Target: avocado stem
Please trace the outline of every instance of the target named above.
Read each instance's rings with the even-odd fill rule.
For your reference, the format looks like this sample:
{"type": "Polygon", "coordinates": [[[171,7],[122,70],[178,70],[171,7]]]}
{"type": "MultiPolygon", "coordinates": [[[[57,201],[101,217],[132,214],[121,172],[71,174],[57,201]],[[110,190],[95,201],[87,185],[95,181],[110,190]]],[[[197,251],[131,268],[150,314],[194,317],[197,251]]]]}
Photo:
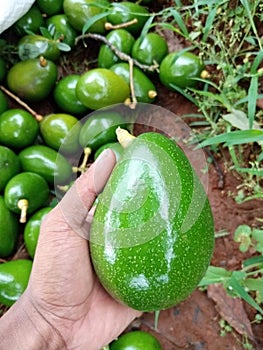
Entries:
{"type": "Polygon", "coordinates": [[[157,96],[157,92],[154,90],[149,90],[148,93],[148,97],[152,99],[153,99],[157,96]]]}
{"type": "Polygon", "coordinates": [[[160,312],[160,310],[156,310],[155,313],[154,324],[154,326],[155,332],[158,328],[158,324],[160,312]]]}
{"type": "Polygon", "coordinates": [[[47,61],[42,55],[41,57],[40,55],[39,60],[41,67],[46,67],[47,65],[47,61]]]}
{"type": "Polygon", "coordinates": [[[108,22],[106,22],[104,26],[105,28],[105,30],[109,30],[118,29],[126,28],[134,24],[137,24],[139,19],[135,18],[131,20],[126,22],[114,25],[112,23],[108,22]]]}
{"type": "Polygon", "coordinates": [[[130,102],[129,106],[131,109],[135,109],[137,104],[137,99],[135,94],[134,81],[134,69],[133,71],[134,64],[133,59],[131,59],[128,61],[129,65],[129,79],[131,95],[131,104],[130,102]]]}
{"type": "Polygon", "coordinates": [[[43,119],[43,116],[39,114],[36,112],[23,101],[17,96],[15,95],[7,89],[4,86],[0,85],[0,89],[7,95],[12,98],[20,105],[24,108],[31,114],[33,115],[35,119],[39,122],[43,119]]]}
{"type": "Polygon", "coordinates": [[[144,71],[149,71],[151,72],[158,71],[159,65],[156,61],[153,65],[148,65],[142,64],[137,60],[133,58],[127,54],[119,50],[111,43],[107,40],[107,38],[102,35],[94,33],[87,33],[76,37],[75,41],[75,45],[77,45],[78,41],[82,39],[89,38],[101,41],[102,42],[110,48],[115,55],[123,61],[129,62],[127,61],[132,60],[134,64],[144,71]]]}
{"type": "Polygon", "coordinates": [[[17,207],[21,210],[20,217],[20,223],[25,223],[26,221],[27,212],[29,205],[29,201],[26,199],[20,199],[17,204],[17,207]]]}
{"type": "Polygon", "coordinates": [[[127,148],[133,141],[136,137],[128,132],[126,129],[123,129],[119,127],[116,129],[116,133],[118,141],[121,145],[123,148],[127,148]]]}
{"type": "Polygon", "coordinates": [[[72,170],[74,173],[79,172],[84,173],[86,170],[88,160],[90,155],[92,151],[90,147],[85,147],[84,150],[84,155],[83,160],[80,166],[81,167],[73,167],[72,170]]]}

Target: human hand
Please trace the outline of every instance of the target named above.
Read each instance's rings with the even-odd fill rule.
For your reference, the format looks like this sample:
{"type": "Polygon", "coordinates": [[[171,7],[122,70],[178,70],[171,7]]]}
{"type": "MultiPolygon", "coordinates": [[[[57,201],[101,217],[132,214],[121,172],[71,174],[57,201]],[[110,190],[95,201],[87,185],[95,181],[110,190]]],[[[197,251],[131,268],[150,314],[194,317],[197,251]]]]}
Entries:
{"type": "Polygon", "coordinates": [[[112,151],[105,151],[98,159],[75,183],[59,204],[45,217],[42,224],[29,284],[25,292],[15,305],[18,313],[20,303],[33,328],[32,334],[39,334],[43,345],[36,347],[24,346],[28,349],[72,349],[99,350],[120,334],[134,318],[138,317],[140,313],[118,303],[101,286],[93,270],[89,255],[88,242],[84,237],[86,231],[89,225],[89,217],[88,213],[98,193],[101,192],[115,164],[115,157],[112,151]]]}

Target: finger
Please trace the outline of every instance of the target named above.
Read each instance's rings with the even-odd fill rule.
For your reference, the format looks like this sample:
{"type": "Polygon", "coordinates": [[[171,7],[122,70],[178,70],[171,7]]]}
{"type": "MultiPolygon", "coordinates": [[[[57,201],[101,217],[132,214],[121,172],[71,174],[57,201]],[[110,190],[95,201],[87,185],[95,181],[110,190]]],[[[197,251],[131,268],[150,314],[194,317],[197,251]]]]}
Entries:
{"type": "Polygon", "coordinates": [[[114,152],[108,149],[102,152],[101,154],[89,169],[77,179],[75,183],[65,195],[59,204],[60,210],[66,222],[70,225],[71,229],[88,240],[88,235],[90,223],[87,219],[89,215],[89,211],[93,204],[97,196],[103,189],[115,165],[116,161],[114,152]]]}

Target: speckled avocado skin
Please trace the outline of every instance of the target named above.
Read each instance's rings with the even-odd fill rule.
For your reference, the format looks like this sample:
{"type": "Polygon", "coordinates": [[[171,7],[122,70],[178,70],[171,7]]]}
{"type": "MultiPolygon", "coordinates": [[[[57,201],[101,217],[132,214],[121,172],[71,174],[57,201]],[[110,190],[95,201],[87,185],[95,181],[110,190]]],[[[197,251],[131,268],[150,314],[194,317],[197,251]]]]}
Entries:
{"type": "Polygon", "coordinates": [[[133,141],[117,164],[102,194],[100,195],[91,229],[90,244],[92,261],[96,272],[103,286],[115,299],[135,309],[143,311],[151,311],[165,309],[173,306],[184,299],[194,290],[205,273],[210,261],[214,244],[214,228],[212,212],[205,192],[196,174],[182,150],[171,140],[161,134],[152,132],[142,134],[133,141]]]}

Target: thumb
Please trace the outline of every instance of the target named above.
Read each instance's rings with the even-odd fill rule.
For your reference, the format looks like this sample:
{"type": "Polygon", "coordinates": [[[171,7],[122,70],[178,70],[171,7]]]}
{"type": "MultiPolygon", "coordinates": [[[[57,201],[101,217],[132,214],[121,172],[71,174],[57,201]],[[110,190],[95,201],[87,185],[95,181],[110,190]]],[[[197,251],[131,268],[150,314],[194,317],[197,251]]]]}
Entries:
{"type": "Polygon", "coordinates": [[[89,211],[93,204],[97,196],[103,189],[115,165],[116,161],[115,155],[113,151],[106,148],[88,170],[78,178],[60,202],[58,206],[65,222],[69,225],[74,232],[87,239],[90,224],[88,220],[87,221],[89,211]]]}

